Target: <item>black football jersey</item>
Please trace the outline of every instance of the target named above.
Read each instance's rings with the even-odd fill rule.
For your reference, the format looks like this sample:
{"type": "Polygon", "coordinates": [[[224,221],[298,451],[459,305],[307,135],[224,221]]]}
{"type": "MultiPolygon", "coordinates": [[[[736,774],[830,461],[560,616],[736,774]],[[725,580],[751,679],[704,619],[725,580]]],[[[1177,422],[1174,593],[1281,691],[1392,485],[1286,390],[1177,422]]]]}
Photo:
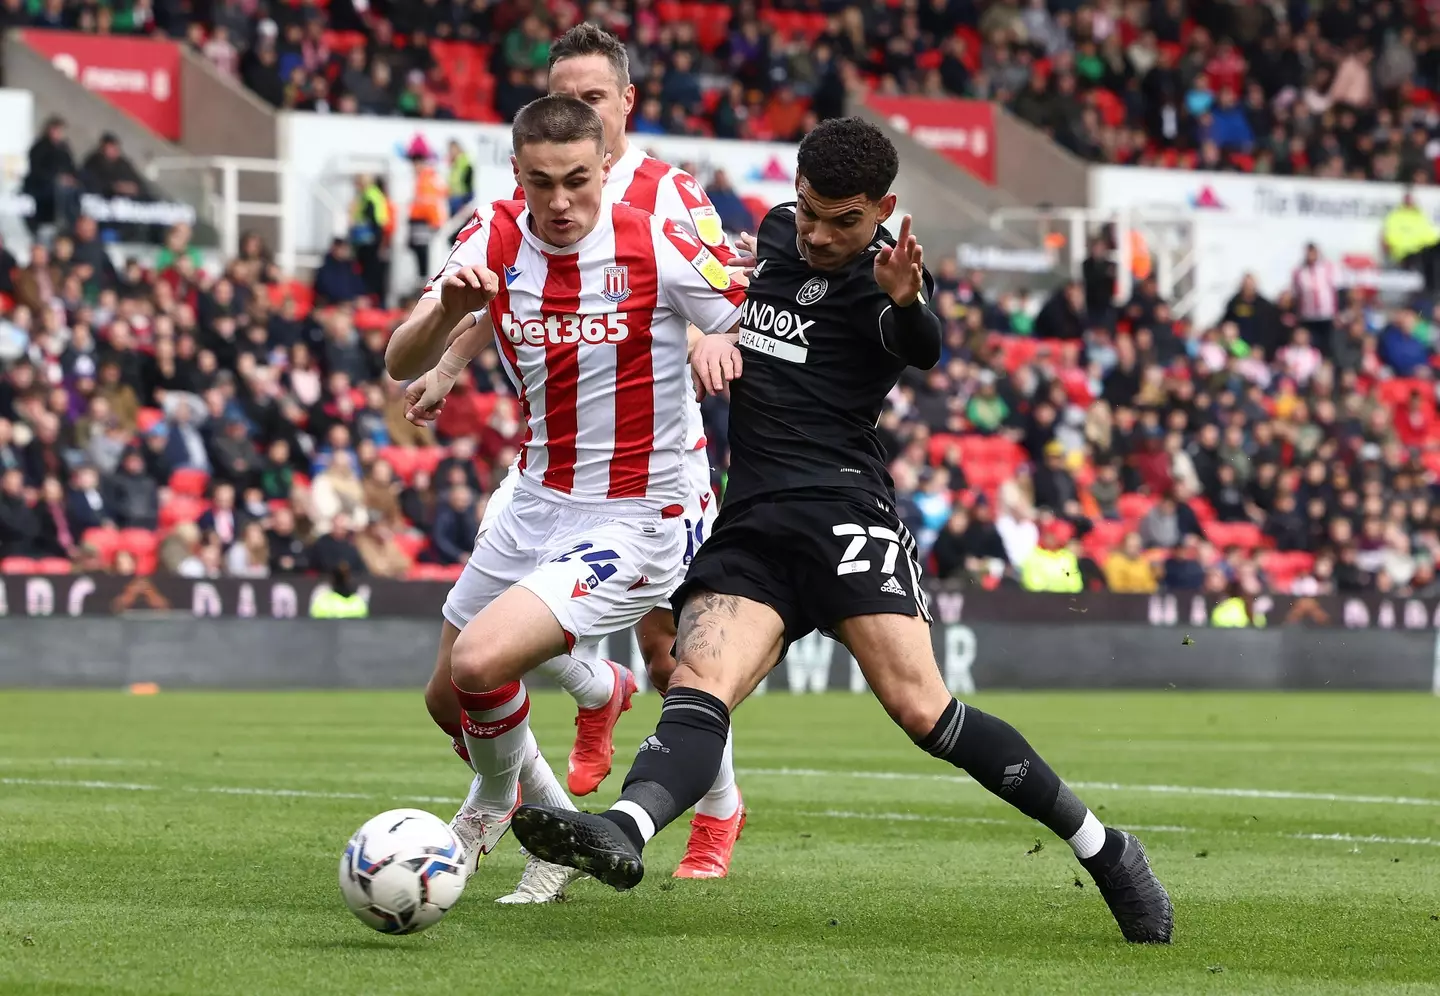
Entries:
{"type": "MultiPolygon", "coordinates": [[[[732,455],[725,497],[727,504],[770,493],[800,488],[859,488],[893,501],[893,485],[875,429],[884,401],[907,364],[882,345],[879,317],[893,302],[872,276],[875,253],[896,240],[880,226],[870,246],[842,271],[824,272],[811,269],[798,250],[794,202],[775,207],[765,217],[757,233],[756,265],[741,314],[740,336],[744,373],[731,386],[729,441],[732,455]]],[[[933,296],[933,277],[924,273],[925,298],[933,296]]]]}

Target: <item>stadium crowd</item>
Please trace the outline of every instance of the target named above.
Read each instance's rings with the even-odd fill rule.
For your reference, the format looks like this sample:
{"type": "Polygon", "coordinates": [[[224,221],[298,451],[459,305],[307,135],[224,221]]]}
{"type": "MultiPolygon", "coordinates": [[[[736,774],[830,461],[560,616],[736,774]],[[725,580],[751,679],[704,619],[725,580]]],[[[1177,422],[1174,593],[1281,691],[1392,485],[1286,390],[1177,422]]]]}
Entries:
{"type": "MultiPolygon", "coordinates": [[[[1241,287],[1217,327],[1197,330],[1174,320],[1152,281],[1138,283],[1132,300],[1116,302],[1109,247],[1100,239],[1082,280],[1063,286],[1033,315],[1018,292],[990,294],[980,274],[940,261],[935,306],[947,324],[945,355],[937,369],[902,380],[879,424],[903,509],[936,575],[990,585],[1018,583],[1034,590],[1225,591],[1233,586],[1310,593],[1369,590],[1439,594],[1440,508],[1430,490],[1440,463],[1432,378],[1439,314],[1383,310],[1362,295],[1335,298],[1329,318],[1302,317],[1291,292],[1272,302],[1241,287]]],[[[255,237],[218,273],[205,269],[184,225],[172,229],[153,265],[113,265],[86,217],[23,260],[0,259],[0,566],[9,571],[93,569],[208,577],[332,571],[341,561],[377,577],[449,577],[464,564],[487,493],[504,472],[524,431],[492,351],[462,381],[433,432],[404,420],[401,385],[385,377],[382,352],[397,315],[372,306],[342,243],[316,278],[333,298],[281,277],[255,237]]],[[[706,406],[714,465],[723,484],[726,449],[723,401],[706,406]]]]}
{"type": "Polygon", "coordinates": [[[1107,162],[1429,182],[1440,146],[1440,55],[1429,4],[1418,0],[990,0],[913,0],[867,5],[835,0],[692,2],[670,0],[555,0],[544,4],[451,0],[334,0],[318,2],[131,0],[99,6],[65,0],[40,5],[11,0],[0,7],[0,24],[109,32],[163,32],[184,40],[275,107],[503,121],[540,92],[550,41],[584,16],[626,37],[640,95],[633,127],[640,132],[793,140],[817,120],[843,113],[847,93],[858,88],[999,101],[1082,157],[1107,162]]]}
{"type": "MultiPolygon", "coordinates": [[[[1151,280],[1117,302],[1113,248],[1099,237],[1078,281],[1062,287],[1035,312],[1020,292],[990,293],[982,275],[941,260],[934,306],[947,324],[946,352],[938,369],[905,378],[880,421],[901,508],[938,576],[1042,590],[1331,592],[1369,590],[1439,594],[1440,508],[1431,493],[1440,466],[1433,371],[1440,307],[1396,310],[1324,286],[1325,260],[1296,260],[1296,288],[1269,302],[1247,282],[1213,329],[1177,322],[1151,280]]],[[[0,570],[160,570],[197,578],[330,571],[343,562],[378,577],[453,577],[466,557],[486,495],[506,469],[523,429],[493,352],[481,356],[432,432],[402,419],[401,386],[385,377],[381,354],[397,315],[377,306],[365,242],[338,240],[310,285],[287,279],[255,236],[220,270],[208,268],[179,225],[151,264],[113,258],[96,223],[78,210],[77,190],[124,195],[132,172],[117,143],[105,142],[78,167],[60,122],[49,122],[32,149],[27,188],[37,196],[37,244],[22,261],[0,249],[0,570]]],[[[1378,163],[1384,146],[1331,126],[1379,122],[1392,102],[1429,80],[1428,31],[1409,3],[1288,5],[1286,27],[1269,4],[1192,3],[1182,23],[1174,3],[1031,4],[904,1],[894,8],[754,9],[745,3],[708,19],[664,1],[596,2],[584,14],[630,31],[635,70],[646,96],[632,125],[640,132],[668,130],[700,107],[715,134],[791,136],[844,101],[829,102],[862,75],[884,89],[942,88],[1023,103],[1040,79],[1046,106],[1073,88],[1089,122],[1103,112],[1100,81],[1141,99],[1124,107],[1142,126],[1129,135],[1147,149],[1205,149],[1196,132],[1216,119],[1185,96],[1176,107],[1151,102],[1153,74],[1176,55],[1186,87],[1208,87],[1223,105],[1229,82],[1261,87],[1272,112],[1295,80],[1323,81],[1337,35],[1360,40],[1340,48],[1369,66],[1369,116],[1352,100],[1290,99],[1283,116],[1319,146],[1356,139],[1378,163]],[[1162,48],[1154,66],[1123,78],[1091,74],[1092,53],[1131,55],[1148,44],[1162,48]],[[1395,37],[1420,52],[1398,90],[1385,82],[1395,37]],[[774,128],[776,100],[799,102],[783,128],[774,128]],[[676,65],[702,86],[676,85],[676,65]]],[[[538,14],[506,4],[351,4],[262,6],[222,0],[192,23],[165,2],[113,12],[109,30],[169,29],[255,84],[254,63],[285,58],[286,76],[310,96],[339,59],[334,108],[428,114],[457,63],[444,57],[403,69],[421,87],[413,104],[389,85],[393,51],[427,58],[492,36],[500,77],[535,81],[551,36],[581,13],[565,3],[538,14]],[[373,102],[354,99],[365,78],[376,85],[373,102]]],[[[94,10],[5,3],[9,21],[86,27],[94,10]]],[[[726,458],[723,402],[706,403],[713,464],[722,483],[726,458]]],[[[1305,171],[1331,169],[1334,161],[1305,158],[1305,171]]],[[[291,88],[276,101],[312,107],[291,88]]],[[[1037,117],[1068,145],[1070,131],[1037,117]]],[[[1400,140],[1428,151],[1413,129],[1400,140]]]]}

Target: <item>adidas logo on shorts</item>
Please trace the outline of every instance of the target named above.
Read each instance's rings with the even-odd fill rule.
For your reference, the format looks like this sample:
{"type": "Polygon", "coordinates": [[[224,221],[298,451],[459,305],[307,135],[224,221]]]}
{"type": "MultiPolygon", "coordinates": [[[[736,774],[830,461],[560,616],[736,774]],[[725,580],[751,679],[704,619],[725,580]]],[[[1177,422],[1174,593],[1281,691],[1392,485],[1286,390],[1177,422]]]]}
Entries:
{"type": "Polygon", "coordinates": [[[903,597],[909,595],[905,589],[894,576],[889,576],[881,586],[880,592],[898,595],[903,597]]]}

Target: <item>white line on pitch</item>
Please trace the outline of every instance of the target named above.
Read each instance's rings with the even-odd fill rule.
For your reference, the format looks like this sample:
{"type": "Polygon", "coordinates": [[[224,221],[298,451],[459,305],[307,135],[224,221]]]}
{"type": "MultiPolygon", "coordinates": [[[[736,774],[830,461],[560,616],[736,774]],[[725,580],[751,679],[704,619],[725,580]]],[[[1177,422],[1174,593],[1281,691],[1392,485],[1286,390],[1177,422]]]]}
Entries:
{"type": "MultiPolygon", "coordinates": [[[[1398,796],[1355,795],[1267,789],[1162,785],[1132,785],[1108,782],[1070,781],[1073,788],[1147,793],[1301,801],[1337,802],[1363,804],[1421,806],[1440,806],[1440,799],[1398,796]]],[[[921,773],[783,768],[770,769],[738,769],[737,774],[762,777],[827,777],[866,780],[905,781],[933,781],[957,784],[974,784],[972,779],[964,775],[932,774],[921,773]]]]}
{"type": "MultiPolygon", "coordinates": [[[[169,789],[185,793],[336,800],[370,800],[454,804],[455,797],[377,795],[371,794],[274,788],[214,786],[178,786],[169,789]]],[[[986,817],[959,817],[890,812],[870,813],[836,810],[794,811],[801,816],[893,822],[915,822],[981,825],[1020,825],[1020,821],[986,817]]],[[[167,787],[153,784],[80,780],[12,778],[0,778],[0,785],[5,785],[138,792],[166,791],[167,787]]],[[[1295,840],[1440,846],[1440,839],[1333,833],[1281,833],[1274,836],[1295,840]]],[[[1236,831],[1210,830],[1168,825],[1127,825],[1128,829],[1144,832],[1163,832],[1237,835],[1236,831]]]]}
{"type": "Polygon", "coordinates": [[[160,767],[164,762],[149,759],[62,757],[40,758],[0,757],[0,766],[11,767],[44,767],[48,766],[63,767],[160,767]]]}
{"type": "Polygon", "coordinates": [[[12,785],[120,791],[175,791],[193,794],[206,794],[338,800],[379,800],[394,799],[398,801],[455,804],[460,796],[407,796],[292,789],[216,786],[180,786],[170,787],[150,784],[81,780],[37,779],[0,777],[0,785],[12,785]]]}
{"type": "MultiPolygon", "coordinates": [[[[809,817],[862,820],[884,822],[913,822],[959,824],[976,824],[1021,826],[1020,821],[989,818],[936,816],[910,813],[878,812],[873,813],[833,810],[797,811],[795,815],[809,817]]],[[[1440,840],[1432,838],[1396,837],[1377,835],[1358,835],[1338,833],[1277,833],[1272,836],[1294,840],[1430,846],[1440,847],[1440,840]]],[[[1145,833],[1178,833],[1231,836],[1250,836],[1246,832],[1218,829],[1203,829],[1180,826],[1123,824],[1119,828],[1145,833]]]]}

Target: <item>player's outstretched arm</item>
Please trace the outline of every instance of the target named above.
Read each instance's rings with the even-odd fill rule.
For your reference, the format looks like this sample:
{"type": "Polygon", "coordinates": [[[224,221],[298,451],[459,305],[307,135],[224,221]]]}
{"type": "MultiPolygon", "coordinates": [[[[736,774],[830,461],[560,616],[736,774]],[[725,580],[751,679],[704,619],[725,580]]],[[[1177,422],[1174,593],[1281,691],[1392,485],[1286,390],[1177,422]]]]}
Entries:
{"type": "Polygon", "coordinates": [[[498,292],[499,278],[484,266],[473,265],[459,268],[445,276],[440,283],[438,299],[430,295],[419,300],[408,318],[393,333],[386,350],[386,371],[397,380],[408,380],[422,375],[436,364],[453,332],[475,312],[483,311],[498,292]]]}
{"type": "Polygon", "coordinates": [[[462,373],[493,337],[493,325],[488,313],[481,312],[478,316],[470,316],[458,326],[445,353],[434,366],[406,389],[406,418],[414,424],[433,422],[444,408],[445,400],[462,373]]]}
{"type": "Polygon", "coordinates": [[[874,260],[874,276],[879,285],[891,299],[891,304],[883,309],[879,318],[882,340],[887,350],[910,365],[923,369],[933,367],[940,358],[942,327],[939,319],[929,307],[925,297],[925,273],[923,265],[923,249],[911,231],[912,217],[906,214],[902,221],[896,245],[879,250],[874,260]]]}

